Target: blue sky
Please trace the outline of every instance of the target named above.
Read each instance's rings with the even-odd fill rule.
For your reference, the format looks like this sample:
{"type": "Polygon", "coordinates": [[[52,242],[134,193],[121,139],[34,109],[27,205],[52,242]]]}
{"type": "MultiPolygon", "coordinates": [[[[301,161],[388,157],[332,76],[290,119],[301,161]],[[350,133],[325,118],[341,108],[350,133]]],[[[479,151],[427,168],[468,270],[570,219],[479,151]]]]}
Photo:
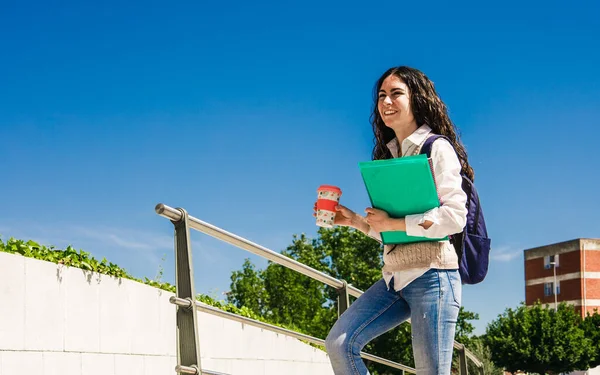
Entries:
{"type": "MultiPolygon", "coordinates": [[[[411,65],[424,71],[434,82],[460,130],[473,167],[494,249],[489,274],[482,285],[464,287],[464,307],[479,314],[478,333],[498,314],[524,300],[523,249],[581,237],[599,237],[598,164],[597,143],[600,138],[599,3],[505,2],[489,5],[478,3],[429,3],[303,2],[299,4],[231,2],[103,2],[99,4],[68,2],[6,2],[0,5],[0,169],[5,179],[0,186],[0,234],[62,247],[70,244],[121,265],[137,277],[154,277],[163,263],[166,281],[173,281],[172,224],[153,213],[157,202],[184,207],[194,216],[277,251],[286,248],[295,233],[316,236],[312,207],[319,184],[336,184],[343,189],[342,203],[361,213],[369,203],[356,163],[370,159],[372,140],[369,118],[372,86],[382,72],[394,65],[411,65]]],[[[228,289],[230,274],[248,257],[262,267],[266,262],[244,251],[195,232],[193,240],[197,290],[221,298],[228,289]]]]}

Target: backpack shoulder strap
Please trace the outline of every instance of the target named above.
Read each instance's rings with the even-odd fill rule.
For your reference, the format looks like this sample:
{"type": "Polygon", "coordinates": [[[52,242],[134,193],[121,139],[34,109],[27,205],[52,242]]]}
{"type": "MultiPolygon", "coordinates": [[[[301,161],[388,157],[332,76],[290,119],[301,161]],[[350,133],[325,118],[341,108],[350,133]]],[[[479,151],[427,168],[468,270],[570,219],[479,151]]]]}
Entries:
{"type": "Polygon", "coordinates": [[[426,154],[428,158],[431,158],[431,154],[432,148],[434,141],[440,138],[444,138],[447,139],[446,137],[442,135],[435,134],[428,137],[423,144],[420,151],[420,154],[426,154]]]}

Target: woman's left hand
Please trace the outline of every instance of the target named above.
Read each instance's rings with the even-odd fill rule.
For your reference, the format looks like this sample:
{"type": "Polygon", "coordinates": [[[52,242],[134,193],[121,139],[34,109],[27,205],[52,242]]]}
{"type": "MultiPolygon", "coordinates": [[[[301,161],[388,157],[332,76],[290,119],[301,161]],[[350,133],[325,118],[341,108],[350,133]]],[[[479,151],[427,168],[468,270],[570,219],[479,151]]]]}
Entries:
{"type": "Polygon", "coordinates": [[[388,214],[388,213],[382,210],[370,207],[365,209],[366,214],[366,221],[373,230],[377,232],[384,232],[390,230],[391,219],[388,214]]]}

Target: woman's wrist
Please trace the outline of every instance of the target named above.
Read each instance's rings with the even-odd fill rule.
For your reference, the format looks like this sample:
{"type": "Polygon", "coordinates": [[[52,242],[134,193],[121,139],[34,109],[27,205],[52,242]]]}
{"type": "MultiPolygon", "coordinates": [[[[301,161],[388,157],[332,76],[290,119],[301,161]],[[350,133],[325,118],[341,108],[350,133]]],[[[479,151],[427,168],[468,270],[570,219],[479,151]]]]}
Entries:
{"type": "Polygon", "coordinates": [[[356,229],[366,234],[369,232],[370,228],[369,224],[365,221],[364,217],[356,213],[354,213],[354,215],[352,219],[351,220],[351,226],[356,229]]]}
{"type": "Polygon", "coordinates": [[[389,231],[401,231],[406,232],[406,222],[404,218],[389,218],[385,228],[389,231]]]}

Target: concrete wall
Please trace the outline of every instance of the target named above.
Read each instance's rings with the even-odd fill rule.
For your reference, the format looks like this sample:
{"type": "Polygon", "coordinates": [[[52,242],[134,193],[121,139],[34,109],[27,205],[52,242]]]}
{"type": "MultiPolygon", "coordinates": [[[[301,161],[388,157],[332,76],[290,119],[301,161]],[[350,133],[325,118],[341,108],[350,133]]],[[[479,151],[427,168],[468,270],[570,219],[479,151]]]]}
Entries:
{"type": "MultiPolygon", "coordinates": [[[[167,301],[172,294],[132,281],[110,277],[20,256],[0,252],[0,375],[14,375],[27,373],[73,375],[77,374],[94,375],[126,374],[163,375],[174,374],[176,362],[175,307],[167,301]]],[[[230,374],[332,374],[327,355],[322,351],[291,338],[199,312],[202,362],[203,368],[230,374]]]]}

